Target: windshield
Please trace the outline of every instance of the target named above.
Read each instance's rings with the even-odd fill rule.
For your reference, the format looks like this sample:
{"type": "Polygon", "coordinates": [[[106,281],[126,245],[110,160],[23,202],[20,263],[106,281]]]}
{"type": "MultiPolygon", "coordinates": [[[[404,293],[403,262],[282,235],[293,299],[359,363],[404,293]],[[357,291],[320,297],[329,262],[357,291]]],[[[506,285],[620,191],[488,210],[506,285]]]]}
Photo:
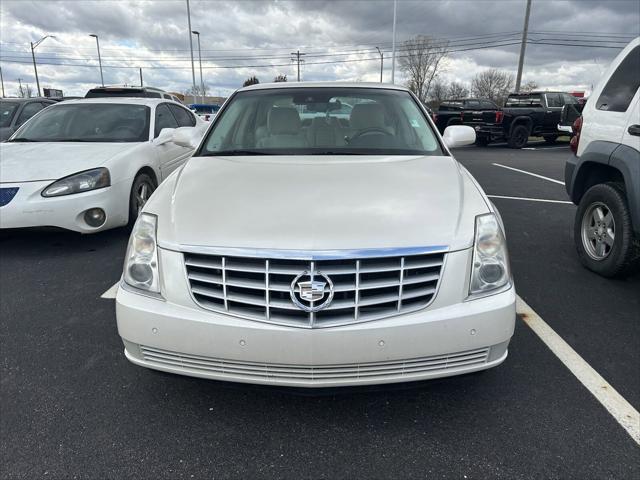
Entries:
{"type": "Polygon", "coordinates": [[[13,102],[2,102],[0,105],[0,127],[6,127],[10,126],[13,116],[18,107],[18,104],[13,102]]]}
{"type": "Polygon", "coordinates": [[[149,107],[142,105],[95,103],[78,103],[76,104],[59,104],[44,110],[25,125],[11,141],[56,142],[140,142],[149,140],[149,125],[150,111],[149,107]]]}
{"type": "Polygon", "coordinates": [[[203,156],[212,155],[313,155],[330,154],[409,155],[441,155],[442,151],[434,133],[419,106],[408,92],[395,90],[359,88],[324,88],[284,88],[244,91],[236,94],[218,117],[199,154],[203,156]]]}

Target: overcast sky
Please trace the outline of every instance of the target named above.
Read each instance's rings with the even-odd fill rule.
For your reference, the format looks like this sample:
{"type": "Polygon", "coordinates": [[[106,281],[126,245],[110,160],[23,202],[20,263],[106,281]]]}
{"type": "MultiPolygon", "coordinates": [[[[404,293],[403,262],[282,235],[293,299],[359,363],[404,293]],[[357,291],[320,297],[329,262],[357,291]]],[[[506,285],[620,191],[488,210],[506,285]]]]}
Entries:
{"type": "MultiPolygon", "coordinates": [[[[0,58],[6,94],[12,96],[17,94],[18,78],[36,88],[29,44],[48,34],[57,36],[45,40],[36,50],[41,87],[61,88],[68,95],[83,95],[87,89],[100,83],[95,40],[90,33],[99,35],[106,84],[135,84],[139,82],[138,67],[142,65],[145,84],[182,93],[191,86],[192,80],[185,0],[127,1],[96,0],[54,1],[1,0],[0,5],[0,58]]],[[[213,95],[227,95],[254,73],[262,82],[271,81],[276,74],[286,74],[291,81],[296,79],[296,67],[290,60],[290,52],[299,50],[306,53],[302,80],[379,81],[380,61],[375,47],[379,46],[384,54],[384,81],[391,81],[392,0],[332,1],[220,1],[191,0],[192,29],[201,32],[205,84],[213,95]]],[[[640,1],[533,0],[530,24],[531,40],[538,43],[527,45],[523,79],[536,81],[542,89],[590,90],[610,61],[631,37],[640,35],[640,1]]],[[[526,0],[485,1],[479,0],[419,1],[399,0],[397,11],[397,40],[400,47],[402,41],[419,34],[450,42],[450,55],[440,76],[446,81],[468,82],[478,71],[493,67],[516,72],[526,0]]],[[[194,37],[196,76],[198,84],[197,44],[194,37]]],[[[404,81],[402,72],[396,71],[396,84],[404,81]]]]}

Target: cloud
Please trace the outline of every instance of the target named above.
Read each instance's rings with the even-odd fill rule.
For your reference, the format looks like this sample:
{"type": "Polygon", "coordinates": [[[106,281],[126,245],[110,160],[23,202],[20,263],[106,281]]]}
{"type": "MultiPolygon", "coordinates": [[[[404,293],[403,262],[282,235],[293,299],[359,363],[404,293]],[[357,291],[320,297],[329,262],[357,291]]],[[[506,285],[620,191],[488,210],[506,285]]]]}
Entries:
{"type": "MultiPolygon", "coordinates": [[[[67,95],[81,95],[100,81],[95,41],[88,33],[99,34],[106,84],[133,84],[139,82],[138,67],[142,65],[145,83],[172,91],[186,91],[192,82],[185,0],[141,1],[27,1],[3,0],[0,4],[0,54],[5,86],[9,94],[15,94],[18,77],[35,87],[29,44],[46,34],[55,34],[57,39],[48,39],[36,49],[40,85],[63,89],[67,95]]],[[[192,28],[201,32],[205,82],[213,94],[227,95],[242,84],[243,80],[255,73],[263,82],[285,73],[291,81],[296,78],[296,66],[290,61],[290,53],[299,49],[307,54],[302,69],[303,80],[354,80],[377,81],[379,77],[379,56],[373,47],[378,46],[385,52],[385,80],[390,80],[390,56],[393,2],[389,1],[217,1],[191,0],[192,28]],[[323,63],[338,60],[342,63],[323,63]]],[[[451,0],[439,1],[398,1],[397,36],[401,50],[401,41],[420,34],[451,40],[458,47],[453,50],[487,44],[489,39],[506,38],[517,44],[524,17],[524,1],[451,0]],[[513,35],[504,37],[489,37],[485,35],[506,32],[513,35]]],[[[530,26],[532,32],[584,33],[592,40],[603,34],[640,35],[640,3],[636,1],[533,1],[530,26]]],[[[614,49],[545,45],[541,42],[557,43],[558,33],[532,33],[531,39],[540,43],[527,45],[524,80],[535,80],[541,87],[569,89],[586,88],[592,85],[618,51],[614,49]]],[[[477,71],[492,67],[515,71],[518,59],[519,44],[482,50],[452,52],[441,75],[443,79],[468,82],[477,71]]],[[[404,81],[399,71],[396,81],[404,81]]]]}

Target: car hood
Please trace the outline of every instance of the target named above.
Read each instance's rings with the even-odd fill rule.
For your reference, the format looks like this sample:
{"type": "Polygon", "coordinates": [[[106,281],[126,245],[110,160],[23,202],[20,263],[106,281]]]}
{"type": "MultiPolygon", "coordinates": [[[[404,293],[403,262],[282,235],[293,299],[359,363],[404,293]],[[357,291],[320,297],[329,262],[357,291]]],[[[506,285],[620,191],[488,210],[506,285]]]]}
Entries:
{"type": "Polygon", "coordinates": [[[437,156],[349,156],[337,157],[315,156],[284,157],[194,157],[178,172],[162,185],[147,205],[146,211],[157,214],[159,219],[158,240],[161,247],[178,249],[182,246],[200,246],[314,250],[439,246],[447,246],[450,250],[470,247],[473,240],[474,216],[489,211],[483,195],[466,172],[452,157],[437,156]]]}
{"type": "Polygon", "coordinates": [[[47,180],[55,180],[72,174],[81,171],[100,166],[117,154],[136,147],[137,143],[79,143],[45,142],[27,143],[10,142],[0,144],[0,183],[14,183],[47,180]]]}

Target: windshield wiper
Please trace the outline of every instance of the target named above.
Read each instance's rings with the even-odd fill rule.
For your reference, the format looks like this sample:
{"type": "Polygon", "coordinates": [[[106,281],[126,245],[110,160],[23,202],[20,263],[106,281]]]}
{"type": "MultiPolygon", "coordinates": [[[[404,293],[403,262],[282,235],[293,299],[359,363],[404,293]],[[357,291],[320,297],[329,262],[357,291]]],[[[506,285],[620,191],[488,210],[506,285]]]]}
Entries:
{"type": "Polygon", "coordinates": [[[226,151],[222,151],[207,153],[202,156],[241,156],[262,155],[271,155],[273,154],[257,150],[228,150],[226,151]]]}
{"type": "Polygon", "coordinates": [[[25,138],[16,138],[14,139],[6,141],[9,142],[38,142],[41,140],[36,140],[25,138]]]}

